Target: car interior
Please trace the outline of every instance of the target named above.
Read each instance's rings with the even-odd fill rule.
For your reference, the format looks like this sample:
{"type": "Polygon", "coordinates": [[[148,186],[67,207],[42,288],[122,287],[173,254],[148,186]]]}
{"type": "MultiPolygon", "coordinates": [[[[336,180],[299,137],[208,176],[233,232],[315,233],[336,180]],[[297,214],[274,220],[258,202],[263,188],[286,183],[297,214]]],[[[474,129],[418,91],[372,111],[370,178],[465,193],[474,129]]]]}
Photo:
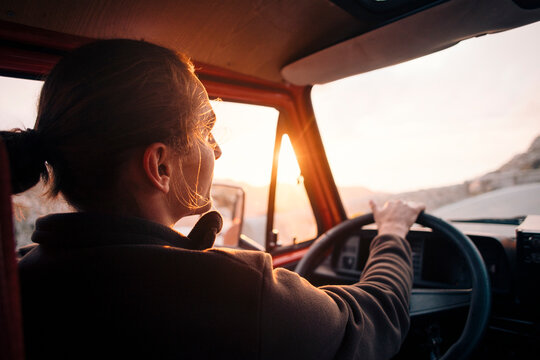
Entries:
{"type": "MultiPolygon", "coordinates": [[[[0,0],[0,77],[41,81],[62,56],[71,50],[97,39],[124,38],[147,40],[187,54],[194,62],[197,75],[206,88],[220,119],[219,107],[247,105],[269,108],[274,124],[260,133],[269,143],[267,185],[261,196],[265,201],[258,205],[258,218],[250,217],[249,186],[215,183],[213,197],[223,215],[226,228],[218,240],[220,246],[270,252],[275,266],[296,271],[316,286],[356,283],[369,256],[369,244],[376,235],[372,214],[353,214],[345,208],[346,194],[337,186],[329,149],[323,139],[328,128],[319,125],[312,94],[315,86],[367,73],[429,55],[484,35],[495,36],[540,21],[540,0],[415,0],[381,1],[377,0],[217,1],[134,0],[124,1],[0,0]],[[305,235],[287,235],[287,229],[280,230],[279,179],[280,150],[288,146],[301,175],[293,180],[302,189],[311,227],[305,235]]],[[[489,216],[471,222],[460,209],[435,215],[456,221],[445,221],[431,214],[421,214],[407,238],[413,251],[414,286],[410,304],[411,328],[396,358],[439,359],[487,358],[516,359],[537,357],[540,350],[540,209],[502,222],[489,216]]],[[[25,359],[16,261],[33,248],[32,244],[17,245],[14,216],[18,210],[12,203],[7,155],[2,144],[0,155],[0,359],[25,359]]],[[[539,187],[534,187],[528,197],[540,198],[539,187]]],[[[371,154],[353,154],[359,164],[371,154]]],[[[192,225],[189,221],[176,227],[182,231],[192,225]]],[[[249,152],[252,146],[246,141],[242,151],[249,152]]],[[[331,121],[338,126],[340,118],[331,121]]],[[[540,182],[540,176],[529,182],[540,182]]]]}

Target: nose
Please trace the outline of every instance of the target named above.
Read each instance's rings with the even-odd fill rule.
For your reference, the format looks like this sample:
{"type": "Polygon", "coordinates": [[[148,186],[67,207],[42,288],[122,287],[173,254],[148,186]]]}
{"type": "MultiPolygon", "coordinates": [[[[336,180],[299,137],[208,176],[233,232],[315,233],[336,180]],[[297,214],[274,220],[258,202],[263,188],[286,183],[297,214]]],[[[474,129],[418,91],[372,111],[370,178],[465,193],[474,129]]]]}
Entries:
{"type": "Polygon", "coordinates": [[[221,156],[222,155],[222,151],[220,147],[217,142],[215,142],[214,147],[214,154],[215,160],[219,159],[221,156]]]}

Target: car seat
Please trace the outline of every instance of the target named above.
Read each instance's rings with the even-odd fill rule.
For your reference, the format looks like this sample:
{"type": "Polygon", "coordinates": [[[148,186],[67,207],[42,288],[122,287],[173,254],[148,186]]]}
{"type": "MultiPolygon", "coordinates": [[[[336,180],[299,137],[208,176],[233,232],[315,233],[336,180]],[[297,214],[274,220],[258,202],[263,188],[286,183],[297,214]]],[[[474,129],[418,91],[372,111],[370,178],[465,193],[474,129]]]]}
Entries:
{"type": "Polygon", "coordinates": [[[15,252],[15,244],[12,219],[11,194],[11,187],[8,155],[4,143],[0,139],[0,359],[11,360],[19,360],[24,359],[21,307],[19,286],[17,264],[15,252]]]}

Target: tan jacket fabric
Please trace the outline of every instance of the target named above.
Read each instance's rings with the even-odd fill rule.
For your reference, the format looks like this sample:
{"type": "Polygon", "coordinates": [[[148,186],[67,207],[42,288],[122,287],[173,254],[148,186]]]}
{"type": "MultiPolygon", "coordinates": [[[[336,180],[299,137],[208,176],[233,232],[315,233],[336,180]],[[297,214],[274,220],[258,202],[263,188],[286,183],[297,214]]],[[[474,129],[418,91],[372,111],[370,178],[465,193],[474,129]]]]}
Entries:
{"type": "Polygon", "coordinates": [[[273,269],[270,255],[259,252],[211,249],[203,251],[194,250],[190,240],[167,228],[145,220],[79,213],[54,215],[38,220],[33,240],[40,244],[20,261],[20,268],[27,358],[105,358],[260,359],[382,359],[390,357],[397,352],[409,326],[408,301],[412,284],[411,250],[407,242],[398,237],[388,235],[378,237],[372,242],[370,257],[359,282],[355,285],[314,287],[295,273],[284,269],[273,269]]]}

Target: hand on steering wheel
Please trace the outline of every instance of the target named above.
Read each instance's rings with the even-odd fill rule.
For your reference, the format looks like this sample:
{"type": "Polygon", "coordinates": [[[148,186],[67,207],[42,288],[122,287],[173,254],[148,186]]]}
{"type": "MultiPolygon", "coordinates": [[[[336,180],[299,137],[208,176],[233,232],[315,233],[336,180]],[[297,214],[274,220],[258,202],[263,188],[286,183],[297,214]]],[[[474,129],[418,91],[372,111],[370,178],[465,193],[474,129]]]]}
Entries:
{"type": "Polygon", "coordinates": [[[404,238],[420,213],[425,210],[425,205],[412,202],[404,202],[399,200],[397,201],[387,201],[382,207],[377,205],[374,201],[370,201],[369,204],[372,210],[374,218],[378,228],[378,234],[380,235],[389,233],[390,234],[394,234],[404,238]]]}

